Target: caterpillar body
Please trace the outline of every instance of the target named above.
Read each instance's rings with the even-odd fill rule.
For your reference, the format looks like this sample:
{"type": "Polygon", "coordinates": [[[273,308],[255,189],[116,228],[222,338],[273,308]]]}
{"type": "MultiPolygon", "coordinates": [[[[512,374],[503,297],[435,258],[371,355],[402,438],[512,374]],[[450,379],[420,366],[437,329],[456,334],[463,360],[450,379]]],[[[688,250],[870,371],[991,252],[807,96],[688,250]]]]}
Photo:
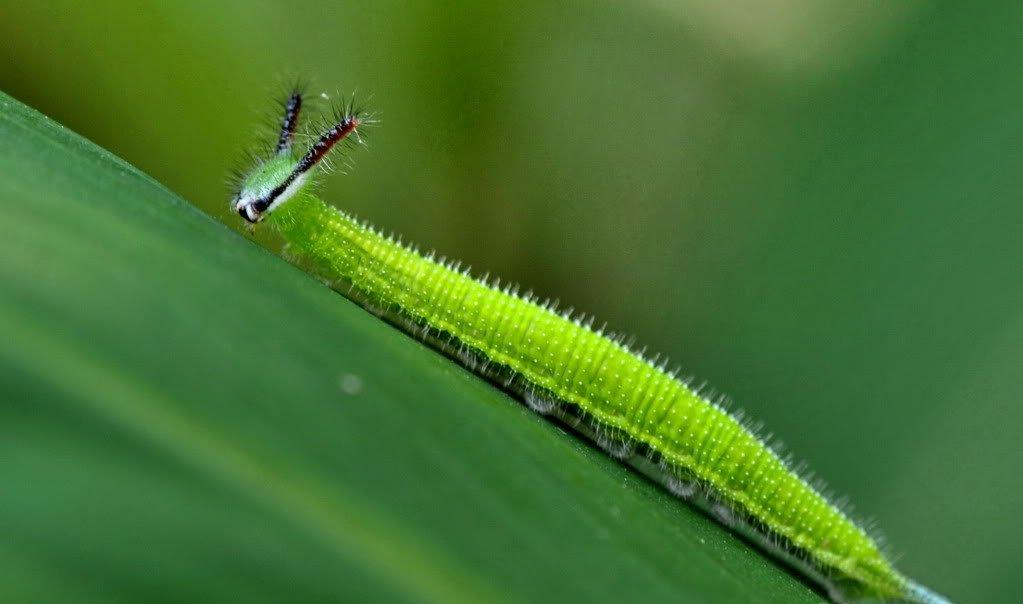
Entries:
{"type": "Polygon", "coordinates": [[[664,367],[632,351],[621,340],[508,287],[474,278],[456,265],[424,255],[321,201],[310,187],[323,159],[337,143],[356,141],[368,118],[350,106],[340,108],[324,132],[304,154],[295,153],[293,141],[304,98],[296,91],[286,100],[276,149],[241,178],[232,208],[251,224],[266,220],[285,237],[288,252],[300,260],[311,272],[371,310],[461,362],[466,367],[516,393],[536,412],[555,416],[590,437],[611,454],[630,463],[657,480],[679,497],[696,502],[717,518],[820,584],[836,602],[868,599],[926,604],[949,604],[948,600],[922,587],[897,571],[871,536],[802,477],[748,426],[664,367]]]}

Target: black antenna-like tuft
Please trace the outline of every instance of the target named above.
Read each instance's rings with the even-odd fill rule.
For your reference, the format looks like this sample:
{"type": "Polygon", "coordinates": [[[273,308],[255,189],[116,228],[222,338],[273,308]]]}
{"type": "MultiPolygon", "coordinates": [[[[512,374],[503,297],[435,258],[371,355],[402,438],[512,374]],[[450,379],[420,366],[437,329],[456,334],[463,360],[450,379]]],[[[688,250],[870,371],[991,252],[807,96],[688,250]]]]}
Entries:
{"type": "Polygon", "coordinates": [[[302,105],[302,93],[296,88],[291,94],[288,99],[284,104],[284,115],[281,122],[281,129],[276,148],[278,154],[286,152],[291,148],[297,126],[302,105]]]}
{"type": "Polygon", "coordinates": [[[308,170],[321,160],[330,150],[333,146],[355,131],[361,123],[360,117],[347,113],[339,117],[338,121],[320,136],[303,158],[299,162],[295,169],[295,173],[302,173],[308,170]]]}

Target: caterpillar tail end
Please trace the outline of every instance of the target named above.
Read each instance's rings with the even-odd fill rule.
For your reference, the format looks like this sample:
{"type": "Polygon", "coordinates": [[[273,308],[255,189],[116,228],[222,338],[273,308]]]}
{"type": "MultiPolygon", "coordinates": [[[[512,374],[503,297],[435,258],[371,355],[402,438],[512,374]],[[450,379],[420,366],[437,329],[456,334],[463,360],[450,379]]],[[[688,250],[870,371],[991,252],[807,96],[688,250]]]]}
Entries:
{"type": "Polygon", "coordinates": [[[906,601],[916,604],[953,604],[950,600],[942,596],[915,582],[909,581],[906,587],[906,601]]]}

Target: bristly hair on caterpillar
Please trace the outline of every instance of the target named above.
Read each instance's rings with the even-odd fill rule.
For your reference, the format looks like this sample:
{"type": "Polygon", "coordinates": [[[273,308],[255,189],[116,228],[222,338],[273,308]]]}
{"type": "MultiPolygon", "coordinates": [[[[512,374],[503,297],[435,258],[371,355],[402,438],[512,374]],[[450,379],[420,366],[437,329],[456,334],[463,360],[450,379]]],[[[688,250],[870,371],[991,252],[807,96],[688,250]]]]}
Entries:
{"type": "Polygon", "coordinates": [[[250,226],[267,220],[285,239],[289,255],[326,283],[384,319],[513,394],[538,413],[549,416],[590,439],[613,456],[635,468],[821,586],[836,603],[864,599],[933,604],[950,603],[897,571],[878,538],[850,517],[847,507],[827,496],[821,483],[761,435],[759,425],[728,409],[727,400],[668,369],[666,362],[635,350],[630,340],[593,327],[593,320],[557,310],[557,303],[542,303],[499,281],[473,277],[457,263],[434,259],[323,202],[311,192],[315,177],[338,146],[361,143],[360,130],[371,120],[351,102],[337,104],[316,129],[308,146],[298,144],[298,130],[307,110],[305,97],[297,87],[284,100],[275,143],[239,181],[231,206],[250,226]]]}
{"type": "Polygon", "coordinates": [[[304,187],[309,177],[309,172],[315,167],[330,167],[325,160],[328,153],[339,143],[363,142],[358,130],[372,122],[371,117],[355,105],[354,95],[347,100],[342,99],[333,105],[331,117],[323,121],[320,133],[312,144],[304,153],[296,154],[295,140],[305,96],[299,87],[295,87],[282,104],[283,116],[280,121],[280,132],[272,154],[266,158],[258,159],[256,167],[240,178],[239,190],[233,202],[234,211],[251,224],[260,222],[266,214],[287,201],[304,187]]]}

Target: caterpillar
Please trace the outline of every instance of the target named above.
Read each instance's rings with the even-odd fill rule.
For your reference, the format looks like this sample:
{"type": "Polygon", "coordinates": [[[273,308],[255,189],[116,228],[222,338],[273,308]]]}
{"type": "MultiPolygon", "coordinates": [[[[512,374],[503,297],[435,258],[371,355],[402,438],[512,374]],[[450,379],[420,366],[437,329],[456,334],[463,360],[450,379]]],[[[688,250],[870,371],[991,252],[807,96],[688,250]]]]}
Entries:
{"type": "Polygon", "coordinates": [[[621,339],[574,317],[500,282],[474,278],[461,265],[427,256],[326,203],[314,194],[315,176],[324,172],[324,159],[341,143],[361,142],[360,131],[373,120],[351,103],[339,105],[309,149],[297,152],[294,142],[304,96],[296,89],[285,101],[276,146],[239,178],[231,207],[251,226],[266,221],[284,237],[287,252],[315,275],[375,313],[518,396],[533,410],[561,421],[594,440],[603,449],[655,479],[680,498],[691,501],[746,538],[819,584],[836,603],[867,599],[925,604],[950,604],[948,600],[918,584],[897,571],[876,540],[789,464],[745,422],[660,363],[643,357],[621,339]]]}

